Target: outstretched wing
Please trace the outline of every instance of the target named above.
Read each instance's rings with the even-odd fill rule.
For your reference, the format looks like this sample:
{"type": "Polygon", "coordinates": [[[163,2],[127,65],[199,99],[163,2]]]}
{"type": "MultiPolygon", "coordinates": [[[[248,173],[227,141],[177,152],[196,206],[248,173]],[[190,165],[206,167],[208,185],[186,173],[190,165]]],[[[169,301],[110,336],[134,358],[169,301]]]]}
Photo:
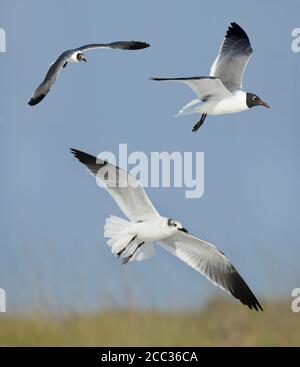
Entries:
{"type": "Polygon", "coordinates": [[[80,51],[82,52],[87,51],[92,49],[103,48],[119,49],[126,50],[137,50],[147,48],[150,46],[148,43],[136,41],[116,41],[118,42],[114,42],[106,44],[90,44],[82,46],[76,49],[76,51],[80,51]]]}
{"type": "Polygon", "coordinates": [[[178,81],[184,83],[190,87],[198,97],[201,101],[205,101],[209,99],[220,99],[232,96],[232,93],[228,90],[225,87],[220,80],[214,77],[196,76],[198,77],[170,78],[151,78],[152,80],[157,81],[178,81]]]}
{"type": "Polygon", "coordinates": [[[258,301],[248,286],[234,267],[224,254],[219,251],[215,246],[205,241],[190,235],[181,231],[164,240],[159,244],[168,251],[208,278],[211,282],[230,293],[251,309],[253,308],[257,311],[262,308],[258,301]]]}
{"type": "Polygon", "coordinates": [[[66,51],[52,64],[43,81],[36,90],[28,103],[30,106],[34,106],[43,100],[50,90],[56,79],[59,73],[74,52],[82,52],[93,49],[100,48],[106,48],[128,50],[135,50],[142,49],[146,48],[150,46],[148,43],[136,41],[119,41],[106,44],[91,44],[87,45],[71,50],[66,51]]]}
{"type": "Polygon", "coordinates": [[[244,30],[236,23],[231,23],[231,25],[228,29],[218,55],[211,68],[210,75],[214,77],[219,78],[228,90],[233,91],[238,90],[242,88],[242,79],[245,68],[252,52],[253,51],[248,37],[244,30]]]}
{"type": "Polygon", "coordinates": [[[75,149],[71,149],[71,151],[78,160],[85,165],[92,174],[96,176],[97,180],[99,180],[107,190],[127,217],[133,222],[148,220],[152,218],[157,218],[159,215],[140,183],[136,179],[135,177],[121,169],[107,162],[97,158],[96,157],[75,149]]]}
{"type": "Polygon", "coordinates": [[[43,100],[50,90],[52,86],[56,80],[59,73],[65,64],[69,59],[73,53],[73,51],[72,50],[68,50],[61,54],[57,60],[53,63],[52,63],[50,68],[47,73],[43,81],[36,90],[28,103],[31,107],[37,104],[43,100]]]}

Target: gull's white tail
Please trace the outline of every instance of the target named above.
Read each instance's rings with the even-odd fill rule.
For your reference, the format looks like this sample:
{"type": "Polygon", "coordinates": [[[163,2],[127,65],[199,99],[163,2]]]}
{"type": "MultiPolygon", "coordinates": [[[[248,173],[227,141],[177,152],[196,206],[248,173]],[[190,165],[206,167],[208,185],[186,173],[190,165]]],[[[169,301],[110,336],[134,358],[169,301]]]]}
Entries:
{"type": "Polygon", "coordinates": [[[198,99],[194,99],[182,107],[177,114],[176,117],[178,116],[182,116],[192,114],[197,112],[198,108],[202,105],[202,101],[201,101],[198,99]]]}
{"type": "Polygon", "coordinates": [[[155,255],[154,247],[152,243],[146,243],[141,246],[137,249],[137,248],[141,242],[132,232],[132,223],[119,217],[111,215],[106,219],[104,229],[104,237],[110,238],[107,242],[108,246],[111,247],[111,252],[115,255],[119,254],[120,258],[123,259],[130,255],[130,254],[134,253],[130,260],[143,260],[155,255]]]}

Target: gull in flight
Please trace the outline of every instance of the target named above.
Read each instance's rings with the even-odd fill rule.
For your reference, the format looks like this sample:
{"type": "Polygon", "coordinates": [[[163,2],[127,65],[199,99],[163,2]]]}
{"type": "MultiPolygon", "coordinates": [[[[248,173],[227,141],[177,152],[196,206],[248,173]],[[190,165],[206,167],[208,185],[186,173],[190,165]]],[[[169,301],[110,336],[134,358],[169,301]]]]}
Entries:
{"type": "Polygon", "coordinates": [[[218,115],[245,111],[255,106],[263,106],[269,108],[269,105],[263,101],[255,94],[242,91],[242,79],[245,68],[253,51],[248,37],[245,31],[236,23],[232,23],[228,29],[222,44],[220,48],[219,53],[210,70],[209,76],[203,76],[175,78],[151,78],[152,80],[161,81],[179,81],[188,85],[198,97],[187,104],[179,111],[178,115],[185,115],[195,113],[201,114],[201,118],[194,126],[193,131],[196,132],[202,125],[207,115],[218,115]]]}
{"type": "Polygon", "coordinates": [[[70,63],[78,63],[83,61],[86,62],[86,58],[84,52],[89,50],[96,49],[108,49],[137,50],[146,48],[151,46],[147,43],[135,41],[118,41],[107,44],[91,44],[80,47],[63,52],[58,58],[51,66],[46,75],[43,81],[36,90],[28,103],[30,106],[34,106],[43,100],[50,90],[52,86],[56,80],[60,71],[64,68],[70,63]]]}
{"type": "Polygon", "coordinates": [[[214,284],[231,294],[251,309],[262,310],[261,305],[248,286],[226,256],[213,245],[188,233],[181,223],[176,220],[160,216],[141,185],[134,176],[109,163],[84,152],[74,149],[70,150],[80,162],[84,164],[92,175],[96,176],[97,182],[103,185],[130,221],[114,216],[108,216],[104,228],[104,236],[110,238],[107,243],[111,248],[112,253],[119,258],[124,265],[133,260],[143,260],[155,255],[153,242],[157,241],[160,246],[202,274],[214,284]]]}

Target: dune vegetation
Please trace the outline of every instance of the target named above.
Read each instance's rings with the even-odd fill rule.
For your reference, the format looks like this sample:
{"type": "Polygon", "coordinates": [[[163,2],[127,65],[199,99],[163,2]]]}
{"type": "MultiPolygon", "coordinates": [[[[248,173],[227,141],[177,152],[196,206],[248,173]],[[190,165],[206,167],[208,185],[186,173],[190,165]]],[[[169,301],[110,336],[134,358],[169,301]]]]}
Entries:
{"type": "Polygon", "coordinates": [[[152,310],[142,311],[132,309],[126,310],[117,309],[91,314],[74,313],[61,316],[43,312],[33,312],[25,314],[1,314],[0,321],[0,344],[11,346],[128,346],[295,346],[300,345],[300,313],[292,313],[289,302],[279,301],[264,302],[264,312],[250,311],[239,304],[221,300],[212,300],[199,310],[166,312],[152,310]]]}

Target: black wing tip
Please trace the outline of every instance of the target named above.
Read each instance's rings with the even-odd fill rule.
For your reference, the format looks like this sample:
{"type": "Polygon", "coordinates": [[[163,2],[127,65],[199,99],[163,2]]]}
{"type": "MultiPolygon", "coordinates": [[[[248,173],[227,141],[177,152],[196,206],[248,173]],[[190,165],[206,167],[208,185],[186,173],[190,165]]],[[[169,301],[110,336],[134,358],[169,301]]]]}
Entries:
{"type": "Polygon", "coordinates": [[[236,270],[237,269],[233,269],[233,271],[231,274],[229,282],[229,289],[230,293],[244,305],[248,307],[248,308],[252,310],[253,309],[258,312],[259,310],[263,311],[263,309],[259,302],[249,287],[243,279],[236,270]]]}
{"type": "Polygon", "coordinates": [[[261,311],[263,312],[263,309],[261,305],[257,299],[251,291],[251,295],[242,301],[241,299],[239,300],[251,310],[253,309],[258,312],[261,311]]]}
{"type": "Polygon", "coordinates": [[[248,41],[249,41],[249,39],[246,33],[242,27],[240,26],[235,22],[231,22],[229,27],[228,28],[227,32],[225,37],[227,38],[234,37],[242,38],[248,41]]]}
{"type": "Polygon", "coordinates": [[[155,77],[151,77],[148,79],[155,81],[173,81],[171,80],[178,81],[184,81],[193,80],[210,79],[217,79],[216,77],[210,76],[195,76],[191,77],[176,77],[172,78],[172,77],[167,78],[155,77]]]}
{"type": "Polygon", "coordinates": [[[82,163],[86,165],[93,163],[96,163],[97,158],[89,154],[79,150],[72,148],[70,148],[70,152],[82,163]]]}
{"type": "Polygon", "coordinates": [[[135,50],[144,49],[150,47],[150,44],[145,42],[137,41],[116,41],[118,42],[113,42],[108,45],[112,48],[127,50],[135,50]]]}
{"type": "Polygon", "coordinates": [[[84,152],[73,148],[70,148],[70,152],[83,164],[89,168],[92,173],[96,174],[97,172],[94,167],[95,165],[100,166],[104,166],[109,163],[105,160],[98,159],[97,157],[84,152]]]}
{"type": "Polygon", "coordinates": [[[39,97],[35,98],[32,97],[28,103],[28,105],[33,106],[39,103],[44,99],[46,95],[44,94],[40,95],[39,97]]]}
{"type": "Polygon", "coordinates": [[[131,41],[129,47],[130,50],[144,49],[150,47],[150,44],[145,42],[135,41],[131,41]]]}
{"type": "Polygon", "coordinates": [[[150,77],[149,79],[153,81],[173,81],[186,79],[186,78],[170,77],[150,77]]]}
{"type": "Polygon", "coordinates": [[[262,307],[258,301],[257,302],[251,305],[250,305],[247,304],[247,305],[251,311],[253,309],[257,312],[262,311],[262,312],[264,311],[262,307]]]}
{"type": "Polygon", "coordinates": [[[81,155],[79,154],[84,152],[81,152],[81,151],[74,148],[70,148],[70,152],[77,158],[78,155],[81,155]]]}

